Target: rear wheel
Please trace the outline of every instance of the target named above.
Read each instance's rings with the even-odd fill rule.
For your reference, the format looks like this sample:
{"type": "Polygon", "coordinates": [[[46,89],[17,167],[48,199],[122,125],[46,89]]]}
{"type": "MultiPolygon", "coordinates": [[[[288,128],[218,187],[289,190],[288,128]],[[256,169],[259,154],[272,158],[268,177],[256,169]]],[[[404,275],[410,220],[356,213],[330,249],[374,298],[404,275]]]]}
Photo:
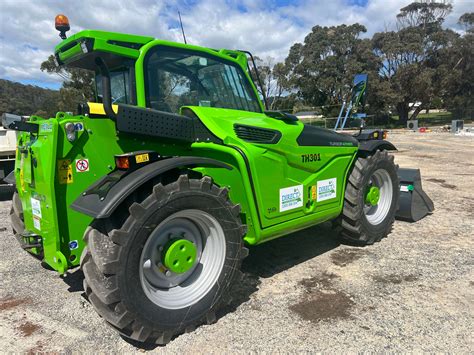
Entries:
{"type": "Polygon", "coordinates": [[[242,238],[246,230],[240,219],[240,207],[229,202],[226,189],[221,189],[214,185],[209,177],[198,180],[181,175],[177,181],[168,185],[157,184],[150,195],[140,202],[130,204],[128,217],[120,221],[113,217],[101,222],[97,221],[87,230],[84,238],[87,245],[80,262],[85,276],[84,287],[91,303],[104,319],[125,336],[137,341],[165,344],[174,336],[193,329],[203,323],[214,322],[216,310],[230,302],[230,288],[241,274],[240,269],[241,259],[247,255],[242,238]]]}
{"type": "Polygon", "coordinates": [[[353,167],[348,180],[344,198],[344,206],[342,214],[338,220],[341,230],[342,239],[352,244],[365,245],[372,244],[379,241],[390,233],[395,217],[398,204],[399,190],[399,182],[397,174],[398,167],[394,163],[394,157],[385,151],[376,151],[375,153],[366,157],[359,157],[353,167]]]}

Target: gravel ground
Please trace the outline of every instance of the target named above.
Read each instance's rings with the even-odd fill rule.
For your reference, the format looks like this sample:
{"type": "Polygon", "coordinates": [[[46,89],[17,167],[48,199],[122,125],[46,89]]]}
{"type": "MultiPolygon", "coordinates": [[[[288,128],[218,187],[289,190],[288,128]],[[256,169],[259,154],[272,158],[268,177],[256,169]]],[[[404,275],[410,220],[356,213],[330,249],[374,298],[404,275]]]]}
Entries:
{"type": "Polygon", "coordinates": [[[456,137],[447,133],[428,133],[424,134],[392,132],[389,139],[399,148],[395,160],[401,167],[421,167],[424,188],[436,205],[434,214],[417,223],[396,222],[392,233],[380,243],[366,248],[357,248],[340,245],[328,223],[253,248],[244,263],[245,277],[237,291],[234,304],[221,313],[217,323],[199,327],[196,331],[178,337],[165,347],[138,348],[122,339],[101,320],[84,297],[82,286],[83,274],[78,270],[73,270],[64,278],[42,267],[38,261],[20,249],[10,231],[8,217],[10,201],[0,202],[0,351],[25,352],[52,351],[69,352],[73,351],[128,352],[194,352],[275,351],[372,352],[389,351],[473,353],[474,315],[474,246],[473,237],[474,215],[474,137],[456,137]]]}

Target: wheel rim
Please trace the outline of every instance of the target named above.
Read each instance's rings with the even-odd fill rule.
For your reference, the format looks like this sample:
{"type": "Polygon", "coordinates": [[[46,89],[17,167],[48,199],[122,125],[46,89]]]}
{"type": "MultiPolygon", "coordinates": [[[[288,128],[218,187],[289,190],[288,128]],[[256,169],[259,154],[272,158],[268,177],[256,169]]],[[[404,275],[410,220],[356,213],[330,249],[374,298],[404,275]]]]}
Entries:
{"type": "Polygon", "coordinates": [[[364,214],[368,222],[373,225],[377,225],[383,222],[388,215],[392,203],[393,195],[393,185],[392,180],[388,172],[383,169],[377,169],[371,176],[365,192],[365,197],[364,214]]]}
{"type": "Polygon", "coordinates": [[[141,287],[149,299],[158,306],[169,309],[180,309],[194,304],[204,297],[216,283],[224,265],[226,244],[224,232],[218,221],[208,213],[198,210],[189,209],[174,213],[159,224],[151,233],[146,242],[141,255],[139,268],[141,287]],[[192,257],[192,263],[183,268],[172,267],[174,261],[181,257],[181,261],[192,257]],[[188,254],[184,255],[179,254],[180,246],[194,247],[194,253],[187,248],[188,254]]]}

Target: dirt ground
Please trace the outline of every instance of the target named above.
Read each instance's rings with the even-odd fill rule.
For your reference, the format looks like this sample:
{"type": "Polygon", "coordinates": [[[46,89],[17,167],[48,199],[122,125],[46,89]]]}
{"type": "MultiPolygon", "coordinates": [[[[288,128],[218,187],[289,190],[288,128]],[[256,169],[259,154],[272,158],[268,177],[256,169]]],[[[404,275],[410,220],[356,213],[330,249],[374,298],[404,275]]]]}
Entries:
{"type": "Polygon", "coordinates": [[[81,271],[74,270],[62,279],[55,272],[42,268],[39,262],[20,249],[10,230],[8,217],[10,201],[0,202],[0,351],[23,352],[55,351],[60,352],[181,352],[218,353],[225,352],[274,351],[371,352],[389,351],[473,353],[474,349],[474,232],[474,137],[458,137],[448,133],[411,133],[391,132],[389,139],[399,148],[395,160],[401,167],[419,167],[422,173],[424,189],[435,202],[434,214],[417,223],[396,222],[392,233],[380,243],[366,248],[358,248],[341,245],[327,223],[254,248],[243,264],[245,275],[232,306],[223,311],[215,324],[200,327],[195,331],[178,337],[165,347],[150,346],[142,350],[125,341],[102,321],[83,296],[81,271]]]}

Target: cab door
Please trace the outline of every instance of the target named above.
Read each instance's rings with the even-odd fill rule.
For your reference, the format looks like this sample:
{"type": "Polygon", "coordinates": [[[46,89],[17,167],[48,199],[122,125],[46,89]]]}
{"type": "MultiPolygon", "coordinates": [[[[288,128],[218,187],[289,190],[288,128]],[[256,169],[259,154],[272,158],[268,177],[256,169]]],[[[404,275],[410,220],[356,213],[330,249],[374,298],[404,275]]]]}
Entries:
{"type": "Polygon", "coordinates": [[[339,208],[343,196],[345,176],[357,149],[357,141],[349,136],[341,135],[328,130],[305,125],[300,122],[287,122],[266,116],[258,119],[252,118],[239,120],[234,126],[234,130],[238,138],[245,142],[245,148],[252,174],[262,228],[268,227],[314,213],[321,213],[339,208]]]}

